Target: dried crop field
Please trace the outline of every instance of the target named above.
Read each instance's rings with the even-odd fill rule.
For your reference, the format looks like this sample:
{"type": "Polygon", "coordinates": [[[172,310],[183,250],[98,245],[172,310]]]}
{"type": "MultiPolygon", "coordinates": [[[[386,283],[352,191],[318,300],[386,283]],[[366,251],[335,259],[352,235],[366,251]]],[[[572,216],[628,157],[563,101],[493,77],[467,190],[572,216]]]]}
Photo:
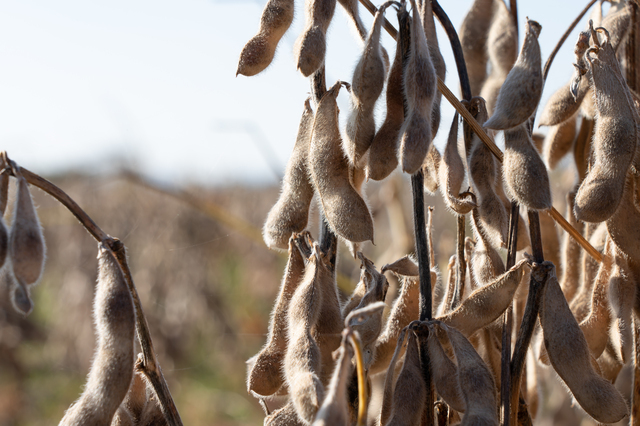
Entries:
{"type": "MultiPolygon", "coordinates": [[[[0,153],[0,288],[3,293],[0,321],[1,423],[80,425],[264,424],[269,425],[433,425],[640,424],[640,131],[640,4],[635,0],[585,2],[548,58],[543,58],[538,40],[544,22],[518,16],[518,0],[476,0],[457,30],[437,0],[387,1],[376,6],[368,0],[305,0],[305,26],[294,46],[295,67],[309,80],[311,93],[302,106],[297,137],[279,191],[247,188],[167,188],[128,171],[109,178],[63,176],[46,179],[0,153]],[[327,82],[326,36],[337,6],[344,8],[364,46],[351,76],[327,82]],[[574,44],[574,64],[571,79],[541,105],[542,93],[556,53],[586,13],[591,17],[574,44]],[[448,68],[458,70],[460,97],[443,83],[448,68]],[[379,41],[384,30],[396,40],[395,52],[387,51],[379,41]],[[457,110],[450,125],[440,112],[444,101],[457,110]],[[452,48],[455,63],[444,63],[443,48],[452,48]],[[448,135],[441,150],[432,142],[437,133],[448,135]],[[361,12],[375,16],[369,28],[361,21],[361,12]],[[436,25],[443,25],[448,40],[437,39],[436,25]],[[338,108],[338,97],[350,99],[347,111],[338,108]]],[[[249,77],[265,71],[294,16],[294,0],[267,0],[257,31],[240,52],[237,73],[249,77]]]]}

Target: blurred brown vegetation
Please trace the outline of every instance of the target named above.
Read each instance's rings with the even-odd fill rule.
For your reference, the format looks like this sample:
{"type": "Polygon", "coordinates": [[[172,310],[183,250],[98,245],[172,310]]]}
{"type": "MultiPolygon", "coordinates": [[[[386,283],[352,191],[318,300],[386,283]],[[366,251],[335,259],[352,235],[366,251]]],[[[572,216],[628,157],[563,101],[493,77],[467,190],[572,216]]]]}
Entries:
{"type": "MultiPolygon", "coordinates": [[[[127,248],[131,267],[163,371],[185,424],[248,425],[262,424],[263,412],[245,388],[245,360],[255,354],[264,343],[270,309],[277,292],[286,259],[280,254],[268,250],[262,242],[248,239],[245,232],[260,228],[267,213],[277,198],[278,188],[250,188],[237,186],[220,188],[191,187],[181,191],[206,202],[214,204],[249,224],[249,228],[230,227],[189,203],[120,176],[96,177],[69,174],[50,178],[64,190],[109,234],[122,240],[127,248]]],[[[0,281],[0,425],[57,425],[66,409],[80,394],[93,354],[95,342],[91,313],[97,266],[97,245],[69,212],[46,194],[34,188],[33,193],[44,230],[48,251],[44,277],[32,293],[36,305],[30,316],[23,318],[11,309],[6,286],[0,281]]],[[[376,245],[366,244],[364,251],[379,267],[413,250],[410,191],[408,181],[395,174],[382,184],[370,184],[367,190],[376,228],[376,245]]],[[[427,204],[435,206],[433,237],[437,261],[444,277],[449,257],[455,250],[455,217],[446,211],[440,196],[426,197],[427,204]]],[[[359,267],[341,245],[338,269],[343,276],[340,285],[345,294],[356,284],[359,267]]],[[[549,416],[557,415],[559,403],[568,407],[569,399],[557,383],[546,391],[544,406],[550,410],[549,416]]],[[[580,416],[574,416],[557,424],[579,424],[580,416]]],[[[309,229],[317,230],[317,212],[313,212],[309,229]]],[[[392,286],[386,300],[390,304],[396,289],[392,279],[392,286]]],[[[562,194],[570,183],[557,185],[562,194]]],[[[10,223],[11,206],[6,217],[10,223]]]]}

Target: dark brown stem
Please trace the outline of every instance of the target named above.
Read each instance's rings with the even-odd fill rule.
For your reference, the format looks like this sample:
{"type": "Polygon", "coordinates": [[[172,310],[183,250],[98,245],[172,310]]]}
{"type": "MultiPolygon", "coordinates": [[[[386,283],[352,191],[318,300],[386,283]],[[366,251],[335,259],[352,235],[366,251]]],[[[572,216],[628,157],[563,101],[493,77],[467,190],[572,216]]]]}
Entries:
{"type": "MultiPolygon", "coordinates": [[[[505,312],[503,316],[501,363],[501,416],[502,426],[510,426],[510,405],[509,390],[510,382],[511,340],[513,325],[513,314],[511,305],[505,312]]],[[[506,269],[509,270],[515,265],[517,250],[517,233],[519,217],[519,207],[517,203],[512,201],[510,215],[506,269]]]]}
{"type": "MultiPolygon", "coordinates": [[[[319,204],[320,229],[319,234],[319,242],[320,248],[325,255],[329,255],[329,259],[331,270],[335,272],[337,253],[337,237],[330,228],[321,205],[319,204]]],[[[316,105],[320,102],[326,91],[325,65],[322,65],[311,77],[311,86],[312,92],[316,105]]]]}
{"type": "MultiPolygon", "coordinates": [[[[537,211],[528,211],[529,225],[533,264],[531,276],[528,296],[522,321],[516,342],[513,355],[511,362],[510,375],[511,373],[510,388],[511,395],[510,402],[510,407],[518,407],[520,385],[527,352],[538,316],[544,288],[548,277],[549,268],[541,265],[544,260],[541,237],[539,218],[537,211]]],[[[511,410],[510,421],[510,425],[517,425],[518,410],[511,410]]]]}
{"type": "Polygon", "coordinates": [[[459,77],[463,100],[470,100],[472,96],[471,89],[466,66],[460,41],[456,31],[448,16],[439,4],[437,0],[431,0],[433,12],[443,27],[448,36],[455,60],[459,77]]]}
{"type": "MultiPolygon", "coordinates": [[[[135,366],[147,376],[155,392],[164,415],[169,425],[174,426],[181,426],[182,423],[156,357],[148,326],[134,282],[126,259],[125,248],[121,241],[110,236],[103,231],[73,199],[57,186],[36,174],[24,168],[20,168],[21,173],[28,183],[39,188],[63,204],[80,222],[96,241],[106,243],[114,253],[121,268],[131,295],[136,313],[136,330],[139,342],[143,352],[142,357],[135,366]]],[[[2,156],[6,163],[10,161],[4,152],[2,156]]]]}

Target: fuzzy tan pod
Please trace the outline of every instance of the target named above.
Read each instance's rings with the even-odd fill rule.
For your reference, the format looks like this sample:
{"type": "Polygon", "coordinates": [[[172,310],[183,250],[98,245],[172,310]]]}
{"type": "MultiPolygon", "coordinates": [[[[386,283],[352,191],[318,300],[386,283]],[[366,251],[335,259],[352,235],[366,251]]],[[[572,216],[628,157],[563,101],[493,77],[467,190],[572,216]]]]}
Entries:
{"type": "Polygon", "coordinates": [[[549,262],[544,262],[541,267],[548,269],[547,280],[540,311],[540,323],[543,331],[544,341],[552,366],[568,387],[582,408],[598,422],[607,423],[614,423],[620,420],[628,414],[627,406],[623,398],[611,383],[599,376],[593,368],[587,342],[563,295],[555,274],[555,267],[549,262]]]}
{"type": "Polygon", "coordinates": [[[487,35],[491,24],[492,8],[494,0],[475,0],[464,19],[460,28],[459,35],[471,87],[472,96],[478,96],[486,78],[487,66],[487,56],[486,47],[487,35]]]}
{"type": "Polygon", "coordinates": [[[9,240],[9,253],[11,258],[14,274],[17,280],[24,285],[33,285],[38,281],[44,268],[46,249],[44,238],[41,227],[26,179],[20,175],[17,179],[17,197],[9,240]]]}
{"type": "Polygon", "coordinates": [[[297,64],[297,69],[306,77],[310,76],[324,64],[326,49],[326,33],[333,17],[336,6],[336,0],[310,0],[305,2],[305,8],[306,24],[303,32],[296,41],[294,49],[294,59],[297,64]]]}
{"type": "Polygon", "coordinates": [[[287,166],[282,184],[282,189],[279,199],[269,212],[263,230],[263,238],[268,247],[287,250],[289,239],[294,232],[301,232],[307,226],[310,205],[314,194],[314,189],[309,179],[308,156],[311,135],[313,127],[314,115],[310,105],[309,99],[306,99],[304,107],[304,111],[300,123],[295,145],[287,166]]]}
{"type": "Polygon", "coordinates": [[[530,209],[543,210],[550,208],[552,204],[551,192],[548,174],[545,165],[536,150],[524,124],[514,129],[510,129],[504,132],[505,144],[503,167],[503,176],[506,187],[510,195],[518,201],[518,203],[530,209]]]}
{"type": "Polygon", "coordinates": [[[353,187],[349,178],[349,166],[341,147],[342,142],[338,125],[338,108],[336,99],[342,83],[338,82],[326,92],[318,105],[314,122],[309,155],[310,173],[320,198],[327,222],[335,233],[348,241],[359,242],[373,240],[373,222],[368,207],[363,199],[353,187]]]}
{"type": "Polygon", "coordinates": [[[573,143],[577,135],[577,113],[566,121],[552,127],[545,138],[543,148],[543,156],[547,164],[551,170],[555,169],[560,160],[570,151],[573,146],[573,143]]]}
{"type": "Polygon", "coordinates": [[[626,175],[636,152],[639,118],[631,99],[628,87],[622,75],[612,47],[606,36],[601,47],[590,48],[587,52],[587,57],[591,71],[592,84],[594,88],[597,114],[593,142],[593,163],[577,192],[574,211],[578,220],[589,222],[602,222],[612,216],[620,204],[624,189],[626,175]]]}
{"type": "Polygon", "coordinates": [[[432,63],[424,30],[416,5],[415,0],[411,0],[413,12],[411,24],[411,44],[409,58],[404,71],[404,89],[408,108],[408,112],[400,132],[401,136],[399,155],[402,170],[409,174],[413,174],[419,170],[423,163],[432,141],[431,123],[432,107],[436,91],[437,77],[432,63]]]}
{"type": "Polygon", "coordinates": [[[112,251],[104,245],[99,245],[99,273],[93,313],[97,332],[97,348],[87,380],[85,388],[79,400],[70,407],[61,421],[59,426],[94,425],[109,425],[117,410],[127,394],[133,377],[135,320],[133,302],[121,269],[112,251]]]}
{"type": "Polygon", "coordinates": [[[256,75],[268,67],[272,61],[279,41],[289,28],[293,20],[294,14],[294,0],[269,0],[266,5],[262,13],[259,31],[243,48],[240,57],[237,70],[237,74],[248,76],[256,75]]]}
{"type": "Polygon", "coordinates": [[[490,119],[484,124],[487,129],[501,130],[513,128],[527,121],[536,109],[542,94],[543,82],[540,47],[538,43],[538,36],[542,27],[537,22],[529,20],[526,25],[524,42],[515,65],[509,73],[499,93],[494,113],[490,119]]]}

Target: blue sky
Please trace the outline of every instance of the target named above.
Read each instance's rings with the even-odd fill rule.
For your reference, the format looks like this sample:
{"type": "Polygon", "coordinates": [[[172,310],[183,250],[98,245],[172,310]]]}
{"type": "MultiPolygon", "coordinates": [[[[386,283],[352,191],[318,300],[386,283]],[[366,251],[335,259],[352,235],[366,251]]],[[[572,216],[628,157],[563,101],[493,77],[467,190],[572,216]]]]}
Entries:
{"type": "MultiPolygon", "coordinates": [[[[72,168],[106,171],[123,164],[163,181],[220,184],[231,183],[276,184],[274,168],[282,172],[294,142],[303,103],[309,93],[309,82],[296,71],[291,48],[304,23],[303,1],[297,0],[295,22],[282,40],[273,63],[263,74],[249,78],[235,75],[238,57],[243,45],[256,33],[264,1],[166,0],[124,0],[98,1],[64,0],[8,0],[0,3],[0,149],[26,168],[45,174],[72,168]]],[[[544,61],[559,38],[586,2],[540,0],[519,2],[520,28],[527,16],[540,22],[543,28],[539,39],[544,61]]],[[[362,45],[339,5],[328,34],[327,76],[329,85],[339,79],[350,81],[362,45]]],[[[570,37],[554,63],[542,102],[571,76],[572,47],[584,21],[570,37]]],[[[457,74],[446,36],[440,30],[439,42],[448,67],[446,84],[458,94],[457,74]]],[[[470,0],[440,0],[457,28],[471,4],[470,0]]],[[[454,110],[443,100],[443,123],[450,122],[454,110]]],[[[347,92],[342,90],[339,101],[343,113],[348,107],[347,92]]],[[[394,43],[386,33],[382,41],[393,55],[394,43]]],[[[361,13],[367,26],[372,19],[363,7],[361,13]]],[[[435,143],[441,144],[446,136],[442,130],[435,143]]],[[[389,14],[390,21],[395,24],[394,13],[389,14]]]]}

